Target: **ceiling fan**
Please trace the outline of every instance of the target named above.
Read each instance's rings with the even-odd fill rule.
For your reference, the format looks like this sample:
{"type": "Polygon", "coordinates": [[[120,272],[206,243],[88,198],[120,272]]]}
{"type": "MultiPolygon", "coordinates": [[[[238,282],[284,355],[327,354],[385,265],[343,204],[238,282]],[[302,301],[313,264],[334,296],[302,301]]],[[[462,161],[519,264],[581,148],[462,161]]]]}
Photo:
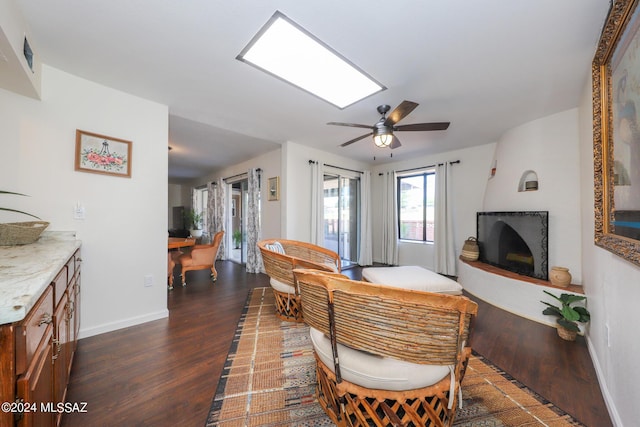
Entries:
{"type": "Polygon", "coordinates": [[[419,104],[417,103],[405,100],[394,109],[387,118],[386,114],[390,109],[390,105],[381,105],[377,107],[377,110],[382,116],[377,123],[372,126],[352,123],[330,122],[326,124],[330,125],[354,127],[371,129],[371,132],[353,139],[340,145],[344,147],[372,135],[375,144],[379,147],[385,147],[390,146],[391,150],[401,146],[399,139],[392,133],[395,131],[434,131],[445,130],[449,127],[450,122],[419,123],[395,126],[397,123],[412,112],[419,104]]]}

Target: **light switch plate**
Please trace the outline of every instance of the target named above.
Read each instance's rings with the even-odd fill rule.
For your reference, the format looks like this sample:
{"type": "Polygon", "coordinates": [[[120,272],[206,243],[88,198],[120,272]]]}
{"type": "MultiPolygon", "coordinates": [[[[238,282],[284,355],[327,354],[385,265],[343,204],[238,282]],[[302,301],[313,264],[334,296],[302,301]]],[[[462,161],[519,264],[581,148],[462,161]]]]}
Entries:
{"type": "Polygon", "coordinates": [[[78,202],[74,207],[74,219],[83,220],[85,219],[85,210],[84,206],[80,203],[78,202]]]}

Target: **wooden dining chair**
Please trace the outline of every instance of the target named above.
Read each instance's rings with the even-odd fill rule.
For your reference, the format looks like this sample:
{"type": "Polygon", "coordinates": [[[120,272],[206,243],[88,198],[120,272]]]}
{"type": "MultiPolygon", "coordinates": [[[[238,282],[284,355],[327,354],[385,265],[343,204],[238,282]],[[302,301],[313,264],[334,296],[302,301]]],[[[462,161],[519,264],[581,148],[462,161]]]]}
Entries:
{"type": "Polygon", "coordinates": [[[217,280],[217,271],[215,268],[215,263],[220,244],[224,235],[224,231],[219,231],[214,235],[213,242],[208,245],[194,245],[190,252],[180,256],[178,261],[181,265],[181,270],[182,286],[186,286],[186,271],[209,269],[211,270],[211,277],[214,282],[217,280]]]}
{"type": "Polygon", "coordinates": [[[168,279],[168,286],[169,290],[173,290],[174,273],[174,269],[176,264],[173,258],[172,253],[173,252],[168,252],[168,273],[167,271],[168,279]]]}

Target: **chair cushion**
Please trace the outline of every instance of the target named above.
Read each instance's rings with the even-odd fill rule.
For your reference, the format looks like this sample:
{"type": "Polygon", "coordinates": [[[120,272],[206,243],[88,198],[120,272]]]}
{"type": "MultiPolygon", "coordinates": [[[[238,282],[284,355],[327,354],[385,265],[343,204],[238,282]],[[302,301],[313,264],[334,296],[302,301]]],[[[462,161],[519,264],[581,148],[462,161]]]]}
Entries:
{"type": "Polygon", "coordinates": [[[432,271],[419,266],[400,266],[396,267],[373,267],[363,269],[362,274],[363,279],[369,282],[407,289],[416,290],[454,295],[461,295],[463,287],[455,281],[432,271]]]}
{"type": "Polygon", "coordinates": [[[276,241],[272,244],[266,244],[265,247],[267,249],[280,254],[285,254],[285,252],[284,248],[281,243],[276,241]]]}
{"type": "Polygon", "coordinates": [[[274,278],[270,278],[270,285],[276,290],[283,293],[295,294],[295,287],[287,284],[278,280],[274,278]]]}
{"type": "Polygon", "coordinates": [[[340,271],[337,265],[333,262],[326,262],[322,264],[332,270],[330,271],[336,272],[334,273],[339,273],[340,271]]]}
{"type": "MultiPolygon", "coordinates": [[[[448,366],[416,364],[395,359],[383,357],[356,350],[338,343],[338,352],[340,364],[340,369],[343,379],[366,388],[397,391],[426,387],[436,383],[451,373],[452,367],[448,366]]],[[[333,357],[330,339],[317,329],[310,328],[310,335],[314,349],[322,362],[330,369],[334,371],[333,357]]]]}

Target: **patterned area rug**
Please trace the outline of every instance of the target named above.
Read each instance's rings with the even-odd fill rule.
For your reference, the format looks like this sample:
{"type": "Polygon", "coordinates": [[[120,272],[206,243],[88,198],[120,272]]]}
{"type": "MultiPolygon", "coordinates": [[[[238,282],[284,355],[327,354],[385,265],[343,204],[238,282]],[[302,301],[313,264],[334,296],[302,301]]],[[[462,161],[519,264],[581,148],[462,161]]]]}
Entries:
{"type": "MultiPolygon", "coordinates": [[[[250,293],[225,364],[205,426],[235,427],[248,426],[334,426],[315,399],[315,363],[307,326],[303,324],[279,321],[274,314],[274,299],[270,288],[256,288],[250,293]]],[[[463,408],[458,410],[454,425],[459,427],[522,426],[584,426],[550,403],[537,395],[477,354],[471,358],[463,383],[463,408]]]]}

